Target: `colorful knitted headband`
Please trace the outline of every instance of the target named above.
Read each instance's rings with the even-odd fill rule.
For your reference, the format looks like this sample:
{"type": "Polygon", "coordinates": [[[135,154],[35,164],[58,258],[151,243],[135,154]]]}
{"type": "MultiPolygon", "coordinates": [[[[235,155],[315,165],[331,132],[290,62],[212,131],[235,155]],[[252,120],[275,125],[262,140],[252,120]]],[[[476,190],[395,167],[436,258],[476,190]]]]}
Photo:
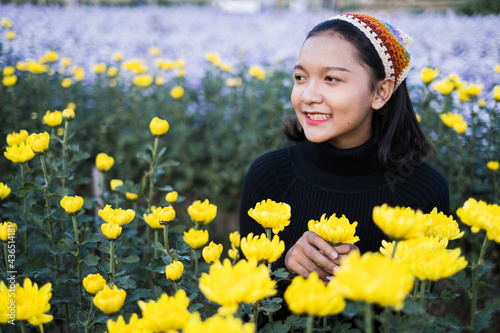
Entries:
{"type": "Polygon", "coordinates": [[[391,25],[386,22],[365,14],[351,13],[337,15],[328,20],[336,19],[351,23],[361,31],[368,38],[375,48],[384,65],[386,78],[391,78],[395,80],[394,92],[397,88],[406,77],[412,65],[412,61],[411,56],[407,49],[409,48],[412,43],[413,39],[401,30],[391,25]]]}

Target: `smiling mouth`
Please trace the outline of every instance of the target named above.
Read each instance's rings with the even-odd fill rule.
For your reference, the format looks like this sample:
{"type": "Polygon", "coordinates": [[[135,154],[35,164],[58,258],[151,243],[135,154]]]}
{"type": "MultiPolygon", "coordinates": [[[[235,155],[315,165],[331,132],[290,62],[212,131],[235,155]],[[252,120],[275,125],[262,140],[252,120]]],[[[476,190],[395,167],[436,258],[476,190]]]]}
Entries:
{"type": "Polygon", "coordinates": [[[305,114],[308,119],[315,120],[326,120],[330,118],[332,118],[333,115],[329,114],[313,113],[305,113],[305,114]]]}

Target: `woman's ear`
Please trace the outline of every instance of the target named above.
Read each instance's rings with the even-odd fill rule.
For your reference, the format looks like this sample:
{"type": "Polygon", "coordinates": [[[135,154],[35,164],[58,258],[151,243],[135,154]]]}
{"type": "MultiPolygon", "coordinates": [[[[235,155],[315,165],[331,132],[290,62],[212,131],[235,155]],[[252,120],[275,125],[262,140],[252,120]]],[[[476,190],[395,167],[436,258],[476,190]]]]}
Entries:
{"type": "Polygon", "coordinates": [[[395,83],[393,79],[391,78],[385,78],[385,79],[379,82],[377,86],[377,89],[372,102],[372,107],[374,110],[378,110],[384,106],[391,96],[394,90],[395,83]]]}

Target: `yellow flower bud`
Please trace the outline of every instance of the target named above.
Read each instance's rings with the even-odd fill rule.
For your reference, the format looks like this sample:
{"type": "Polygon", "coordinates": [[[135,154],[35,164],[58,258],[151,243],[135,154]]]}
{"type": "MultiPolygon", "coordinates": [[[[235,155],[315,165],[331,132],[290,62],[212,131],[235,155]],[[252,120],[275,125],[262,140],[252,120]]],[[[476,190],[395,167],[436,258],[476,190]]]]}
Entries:
{"type": "Polygon", "coordinates": [[[64,78],[61,82],[61,87],[66,88],[70,87],[72,84],[72,79],[70,78],[64,78]]]}
{"type": "Polygon", "coordinates": [[[36,134],[35,133],[30,135],[27,140],[27,145],[32,149],[35,154],[40,155],[44,154],[48,149],[50,140],[50,135],[46,132],[42,133],[36,134]]]}
{"type": "Polygon", "coordinates": [[[46,62],[54,62],[58,60],[59,56],[59,55],[56,51],[52,50],[48,51],[47,51],[44,58],[48,61],[46,62]]]}
{"type": "Polygon", "coordinates": [[[486,105],[486,100],[484,99],[479,99],[478,101],[478,105],[482,108],[484,108],[486,105]]]}
{"type": "Polygon", "coordinates": [[[17,76],[15,75],[10,75],[12,76],[7,76],[3,77],[2,82],[3,85],[8,87],[11,86],[15,85],[17,81],[17,76]]]}
{"type": "Polygon", "coordinates": [[[260,80],[264,80],[266,78],[266,74],[263,68],[257,65],[254,65],[249,68],[248,72],[251,76],[256,78],[260,80]]]}
{"type": "Polygon", "coordinates": [[[10,195],[11,191],[11,190],[7,185],[0,182],[0,200],[2,200],[6,198],[6,197],[10,195]]]}
{"type": "Polygon", "coordinates": [[[154,214],[159,218],[160,222],[160,224],[166,224],[171,222],[175,219],[176,213],[173,207],[169,206],[167,207],[159,207],[154,210],[154,214]]]}
{"type": "Polygon", "coordinates": [[[122,60],[123,58],[123,54],[120,52],[115,52],[113,55],[113,59],[117,62],[122,60]]]}
{"type": "Polygon", "coordinates": [[[75,103],[71,102],[69,103],[68,103],[66,108],[74,110],[76,110],[76,106],[75,103]]]}
{"type": "Polygon", "coordinates": [[[492,171],[497,171],[499,168],[499,162],[497,161],[489,161],[487,164],[487,168],[492,171]]]}
{"type": "Polygon", "coordinates": [[[184,266],[182,262],[174,260],[170,265],[166,266],[165,271],[166,276],[168,280],[174,281],[178,281],[182,276],[184,270],[184,266]]]}
{"type": "Polygon", "coordinates": [[[209,246],[204,247],[202,251],[202,255],[205,261],[209,264],[218,260],[220,257],[222,253],[223,249],[223,245],[221,244],[215,244],[214,242],[210,242],[209,246]]]}
{"type": "Polygon", "coordinates": [[[23,142],[22,144],[16,145],[8,146],[5,151],[4,154],[5,157],[15,163],[24,163],[32,159],[35,155],[33,151],[23,142]]]}
{"type": "Polygon", "coordinates": [[[125,195],[127,199],[132,200],[137,200],[138,198],[138,194],[136,193],[126,192],[125,195]]]}
{"type": "Polygon", "coordinates": [[[4,17],[2,17],[1,20],[1,25],[5,28],[12,28],[12,22],[8,19],[4,17]]]}
{"type": "Polygon", "coordinates": [[[9,31],[6,33],[6,37],[10,40],[14,39],[16,35],[16,32],[14,31],[9,31]]]}
{"type": "Polygon", "coordinates": [[[9,239],[9,237],[13,237],[15,234],[17,230],[17,226],[15,223],[9,222],[2,222],[4,223],[0,223],[0,238],[3,242],[7,242],[9,239]]]}
{"type": "Polygon", "coordinates": [[[170,94],[173,99],[179,99],[183,97],[184,93],[184,88],[180,86],[176,86],[171,89],[170,94]]]}
{"type": "Polygon", "coordinates": [[[62,115],[63,119],[67,121],[70,121],[74,119],[75,117],[75,113],[74,109],[71,108],[67,108],[63,110],[62,115]]]}
{"type": "Polygon", "coordinates": [[[44,117],[43,118],[43,123],[47,124],[48,126],[53,127],[59,126],[62,122],[63,118],[62,117],[62,112],[58,111],[54,111],[54,112],[47,111],[44,117]]]}
{"type": "Polygon", "coordinates": [[[138,75],[133,78],[133,80],[132,80],[134,84],[140,87],[147,87],[151,85],[153,81],[153,77],[152,76],[148,74],[143,74],[145,75],[138,75]]]}
{"type": "Polygon", "coordinates": [[[107,314],[112,314],[118,312],[122,307],[126,297],[126,290],[118,289],[115,284],[111,290],[106,284],[103,290],[99,291],[95,296],[93,300],[94,305],[98,308],[103,312],[107,314]]]}
{"type": "Polygon", "coordinates": [[[165,225],[161,225],[158,216],[157,216],[153,213],[150,214],[143,214],[143,216],[145,221],[151,228],[156,229],[163,229],[165,225]]]}
{"type": "Polygon", "coordinates": [[[117,187],[122,185],[125,183],[121,180],[117,179],[112,179],[110,182],[110,186],[112,190],[112,191],[116,191],[117,187]]]}
{"type": "Polygon", "coordinates": [[[93,71],[98,74],[102,74],[102,73],[106,72],[107,67],[105,63],[98,63],[93,65],[93,71]]]}
{"type": "Polygon", "coordinates": [[[118,238],[121,234],[122,230],[122,227],[116,224],[112,223],[105,223],[101,225],[101,230],[104,236],[109,240],[114,240],[118,238]]]}
{"type": "Polygon", "coordinates": [[[5,76],[10,76],[14,74],[15,72],[15,67],[11,66],[9,66],[5,67],[2,71],[2,75],[5,76]]]}
{"type": "Polygon", "coordinates": [[[22,143],[26,143],[26,141],[29,135],[27,131],[23,129],[19,133],[13,132],[7,135],[7,139],[6,140],[8,145],[11,146],[15,145],[19,145],[22,143]]]}
{"type": "Polygon", "coordinates": [[[118,72],[118,68],[116,66],[112,66],[108,68],[107,73],[108,77],[112,77],[116,76],[118,72]]]}
{"type": "Polygon", "coordinates": [[[200,248],[207,243],[209,239],[209,235],[207,230],[196,230],[192,227],[188,232],[184,232],[184,236],[183,238],[189,246],[193,248],[194,249],[198,249],[200,248]]]}
{"type": "Polygon", "coordinates": [[[151,121],[149,125],[151,133],[156,136],[163,136],[169,129],[169,123],[165,120],[163,120],[157,117],[154,117],[151,121]]]}
{"type": "Polygon", "coordinates": [[[444,81],[439,81],[434,84],[434,88],[440,93],[444,95],[449,95],[455,88],[455,86],[453,82],[449,80],[442,80],[444,81]]]}
{"type": "Polygon", "coordinates": [[[495,101],[499,102],[500,100],[500,85],[495,85],[493,91],[493,93],[495,101]]]}
{"type": "Polygon", "coordinates": [[[204,225],[209,223],[216,217],[217,211],[217,207],[209,202],[207,198],[203,203],[199,200],[192,203],[188,208],[188,213],[194,223],[200,224],[204,225]]]}
{"type": "Polygon", "coordinates": [[[82,282],[83,285],[86,290],[89,294],[94,295],[98,292],[104,289],[104,288],[106,284],[106,280],[98,273],[96,274],[90,274],[85,277],[82,282]]]}
{"type": "Polygon", "coordinates": [[[154,56],[157,56],[161,54],[161,50],[157,47],[152,47],[149,49],[149,53],[154,56]]]}
{"type": "Polygon", "coordinates": [[[70,215],[77,215],[81,209],[83,205],[84,201],[82,197],[78,196],[71,197],[69,196],[64,196],[61,200],[60,202],[61,206],[65,209],[66,213],[70,215]]]}
{"type": "Polygon", "coordinates": [[[240,241],[241,237],[239,232],[237,231],[230,233],[229,238],[232,245],[233,246],[237,248],[240,247],[240,241]]]}
{"type": "Polygon", "coordinates": [[[178,193],[176,191],[172,191],[168,193],[167,193],[165,198],[167,202],[172,203],[176,202],[178,198],[178,193]]]}
{"type": "Polygon", "coordinates": [[[71,62],[71,58],[66,57],[61,59],[61,65],[64,67],[66,67],[70,66],[71,62]]]}
{"type": "Polygon", "coordinates": [[[228,250],[228,255],[231,259],[238,260],[239,258],[239,250],[233,246],[232,247],[232,248],[228,250]]]}
{"type": "Polygon", "coordinates": [[[62,127],[58,128],[56,133],[58,137],[59,136],[63,136],[64,134],[64,128],[60,128],[62,127]]]}
{"type": "Polygon", "coordinates": [[[429,69],[428,67],[421,70],[421,77],[423,82],[427,84],[433,81],[439,72],[439,70],[430,68],[429,69]]]}
{"type": "Polygon", "coordinates": [[[114,158],[104,153],[99,153],[96,157],[96,165],[99,170],[103,172],[107,172],[114,164],[114,158]]]}

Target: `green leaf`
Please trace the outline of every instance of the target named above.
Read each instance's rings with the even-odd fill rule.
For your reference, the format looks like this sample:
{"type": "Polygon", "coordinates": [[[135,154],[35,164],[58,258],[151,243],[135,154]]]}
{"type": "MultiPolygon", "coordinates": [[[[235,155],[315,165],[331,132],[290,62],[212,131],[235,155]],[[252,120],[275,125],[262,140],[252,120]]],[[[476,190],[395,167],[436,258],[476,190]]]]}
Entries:
{"type": "Polygon", "coordinates": [[[57,255],[69,252],[71,252],[71,248],[69,247],[68,246],[64,240],[62,240],[50,245],[51,254],[52,253],[57,255]]]}
{"type": "Polygon", "coordinates": [[[159,150],[156,157],[158,158],[161,157],[166,151],[167,149],[168,148],[164,147],[160,149],[160,152],[159,150]]]}
{"type": "Polygon", "coordinates": [[[188,308],[189,311],[192,312],[196,311],[204,307],[205,306],[201,303],[195,303],[191,305],[188,308]]]}
{"type": "Polygon", "coordinates": [[[166,265],[162,258],[163,257],[158,257],[154,259],[153,259],[151,263],[148,266],[151,271],[159,273],[165,273],[165,269],[166,265]]]}
{"type": "Polygon", "coordinates": [[[307,318],[296,315],[291,315],[286,318],[285,323],[286,324],[292,327],[301,328],[306,328],[307,324],[307,318]]]}
{"type": "Polygon", "coordinates": [[[106,245],[102,243],[100,243],[97,245],[97,249],[102,252],[105,253],[110,254],[110,250],[109,246],[106,245]]]}
{"type": "Polygon", "coordinates": [[[83,261],[86,265],[92,267],[92,266],[96,266],[99,262],[100,261],[100,257],[91,253],[89,253],[83,261]]]}
{"type": "Polygon", "coordinates": [[[150,155],[143,152],[138,152],[136,156],[141,159],[144,160],[150,164],[152,164],[152,160],[150,156],[148,156],[150,155]]]}
{"type": "Polygon", "coordinates": [[[121,264],[122,263],[135,263],[139,261],[141,259],[136,255],[131,255],[129,256],[119,260],[121,264]]]}
{"type": "Polygon", "coordinates": [[[82,243],[81,242],[82,245],[88,243],[97,243],[101,241],[102,239],[103,238],[99,235],[94,233],[89,233],[91,234],[87,234],[82,243]]]}
{"type": "Polygon", "coordinates": [[[290,275],[289,271],[285,268],[282,267],[272,272],[273,277],[277,278],[274,280],[283,280],[288,279],[290,275]]]}
{"type": "Polygon", "coordinates": [[[25,183],[20,187],[16,193],[16,194],[18,197],[22,197],[34,191],[41,191],[39,187],[31,183],[25,183]]]}
{"type": "Polygon", "coordinates": [[[159,242],[155,242],[150,246],[154,249],[156,249],[163,252],[167,253],[167,251],[164,246],[160,243],[159,242]]]}
{"type": "Polygon", "coordinates": [[[50,180],[54,179],[63,178],[67,178],[71,176],[71,173],[69,171],[65,170],[60,170],[48,176],[50,180]]]}
{"type": "Polygon", "coordinates": [[[273,313],[277,311],[282,308],[281,307],[282,299],[277,297],[276,297],[269,300],[267,299],[261,301],[261,305],[264,311],[265,311],[268,313],[273,313]]]}
{"type": "Polygon", "coordinates": [[[264,333],[288,333],[291,327],[288,324],[284,323],[280,320],[278,321],[270,322],[266,324],[263,328],[261,332],[264,333]]]}

